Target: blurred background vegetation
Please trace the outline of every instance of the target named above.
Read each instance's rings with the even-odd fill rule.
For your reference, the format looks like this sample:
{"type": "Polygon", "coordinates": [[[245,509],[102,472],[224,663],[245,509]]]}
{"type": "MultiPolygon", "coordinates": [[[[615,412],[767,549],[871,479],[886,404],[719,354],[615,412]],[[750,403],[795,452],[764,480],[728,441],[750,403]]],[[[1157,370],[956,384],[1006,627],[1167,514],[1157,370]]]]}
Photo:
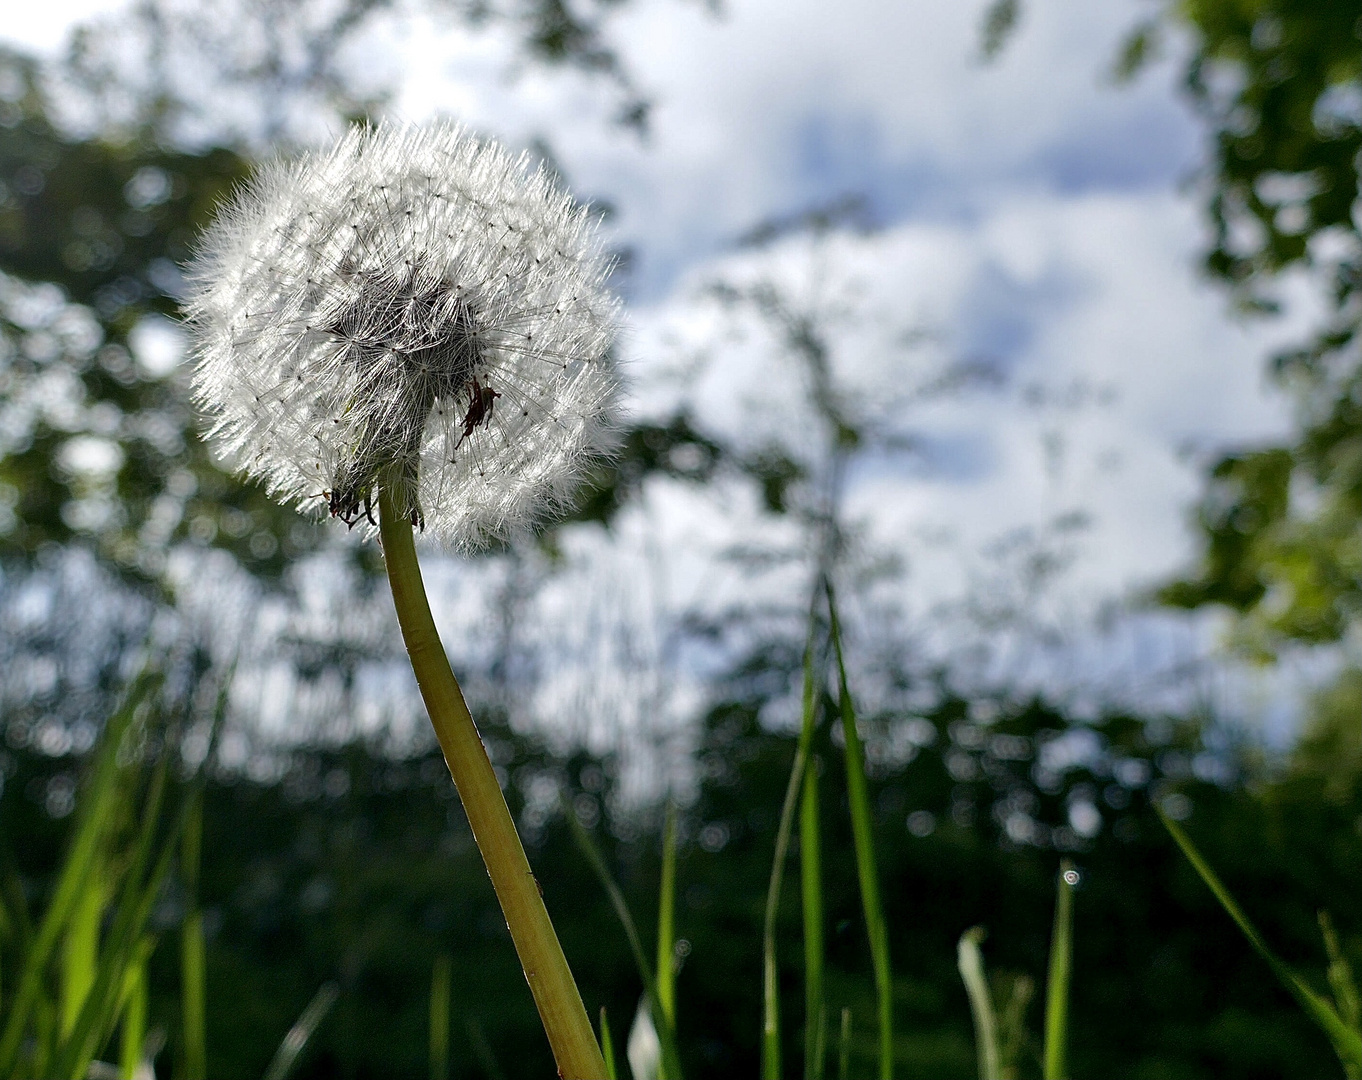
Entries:
{"type": "MultiPolygon", "coordinates": [[[[344,719],[375,667],[399,658],[374,553],[273,504],[217,467],[198,439],[175,349],[181,269],[199,227],[259,153],[299,137],[290,108],[354,119],[383,111],[341,76],[335,55],[382,3],[243,3],[239,16],[280,33],[248,59],[229,47],[230,19],[195,19],[193,5],[145,4],[80,36],[60,66],[0,53],[0,726],[0,820],[8,910],[38,915],[50,898],[92,748],[128,679],[149,652],[165,675],[140,761],[167,761],[174,791],[202,798],[201,869],[177,860],[150,913],[149,1017],[166,1035],[157,1075],[191,1077],[197,1066],[181,1035],[181,955],[171,944],[192,912],[206,939],[208,1074],[258,1077],[319,986],[339,993],[296,1067],[296,1076],[426,1076],[433,959],[451,957],[451,1076],[548,1075],[551,1058],[445,767],[423,736],[367,735],[344,719]],[[279,745],[212,715],[236,657],[211,631],[231,610],[188,611],[176,565],[224,578],[252,603],[308,608],[320,574],[333,623],[284,636],[284,660],[337,723],[279,745]],[[169,59],[191,56],[209,73],[190,95],[176,84],[169,59]],[[241,127],[209,121],[224,97],[260,106],[241,127]],[[144,51],[134,79],[114,61],[132,42],[144,51]]],[[[1312,703],[1297,747],[1271,755],[1205,711],[1147,716],[1101,706],[1078,717],[1023,692],[962,693],[943,670],[895,667],[896,640],[863,638],[861,655],[896,688],[865,720],[873,803],[895,974],[897,1076],[973,1076],[976,1057],[954,943],[967,926],[987,927],[986,955],[997,978],[1043,977],[1058,853],[1077,860],[1072,1074],[1192,1078],[1336,1075],[1331,1050],[1238,935],[1159,826],[1154,806],[1180,819],[1284,956],[1324,986],[1316,910],[1333,914],[1347,955],[1362,964],[1362,673],[1345,669],[1312,703]]],[[[1226,455],[1209,469],[1198,517],[1203,556],[1194,573],[1162,589],[1166,605],[1232,609],[1238,646],[1266,663],[1288,646],[1346,640],[1362,615],[1362,240],[1355,215],[1362,130],[1362,4],[1337,0],[1183,0],[1134,27],[1116,68],[1129,79],[1170,40],[1187,42],[1186,94],[1211,134],[1200,186],[1214,238],[1205,266],[1244,307],[1270,317],[1283,278],[1305,266],[1331,307],[1326,330],[1272,363],[1298,412],[1291,440],[1226,455]]],[[[679,1043],[691,1075],[753,1074],[759,1055],[762,904],[794,736],[762,722],[798,677],[802,625],[762,612],[735,612],[731,625],[681,625],[675,634],[726,646],[680,752],[663,738],[661,780],[625,798],[623,754],[515,724],[511,703],[527,675],[509,630],[464,676],[590,1011],[606,1005],[618,1034],[627,1031],[642,989],[606,898],[569,837],[562,804],[598,838],[642,926],[655,918],[666,777],[684,774],[678,877],[679,1043]]],[[[621,456],[583,488],[574,520],[609,524],[651,476],[750,485],[767,512],[790,520],[811,572],[870,573],[841,514],[839,479],[849,458],[888,434],[819,381],[829,349],[823,326],[768,283],[717,283],[718,308],[754,311],[813,376],[811,445],[745,451],[681,413],[625,430],[621,456]]],[[[609,86],[626,129],[646,133],[649,103],[598,29],[619,3],[507,2],[441,5],[451,19],[514,26],[526,63],[576,66],[609,86]]],[[[875,1052],[873,988],[838,769],[825,782],[830,1013],[853,1010],[853,1076],[870,1073],[875,1052]]],[[[507,567],[495,607],[509,628],[527,575],[554,573],[560,530],[488,556],[507,567]]],[[[787,879],[781,926],[788,1062],[799,1061],[798,883],[787,879]]],[[[754,230],[752,246],[795,232],[819,239],[864,227],[854,201],[754,230]]],[[[986,14],[984,52],[1003,50],[1026,9],[1004,0],[986,14]]],[[[966,393],[989,372],[954,365],[913,392],[966,393]]],[[[23,930],[13,915],[0,929],[0,995],[6,994],[23,930]]],[[[422,720],[414,694],[393,692],[395,720],[422,720]]],[[[827,700],[815,751],[835,755],[827,700]]],[[[1040,1075],[1034,1046],[1022,1075],[1040,1075]]]]}

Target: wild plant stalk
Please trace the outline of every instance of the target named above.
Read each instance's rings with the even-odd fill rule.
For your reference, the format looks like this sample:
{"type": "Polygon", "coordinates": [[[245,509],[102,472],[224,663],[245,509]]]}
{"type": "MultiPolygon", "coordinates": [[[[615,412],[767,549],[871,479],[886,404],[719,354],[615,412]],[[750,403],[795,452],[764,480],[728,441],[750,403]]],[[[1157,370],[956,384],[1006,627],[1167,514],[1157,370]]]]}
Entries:
{"type": "Polygon", "coordinates": [[[825,579],[830,618],[830,630],[837,667],[840,717],[844,736],[848,794],[858,875],[876,985],[879,1038],[879,1072],[881,1080],[893,1080],[892,983],[887,928],[880,896],[863,749],[857,728],[854,704],[848,687],[839,622],[831,582],[825,579]]]}
{"type": "MultiPolygon", "coordinates": [[[[1179,824],[1173,820],[1160,808],[1158,812],[1164,825],[1198,874],[1256,951],[1303,1010],[1325,1032],[1348,1076],[1362,1075],[1362,1033],[1345,1021],[1333,1005],[1317,993],[1274,953],[1179,824]]],[[[1346,1014],[1347,1004],[1340,1002],[1346,1014]]]]}
{"type": "Polygon", "coordinates": [[[793,817],[804,777],[814,730],[816,706],[816,686],[814,674],[814,650],[817,625],[811,612],[809,635],[803,659],[803,712],[801,729],[780,815],[765,908],[763,939],[763,999],[762,1080],[778,1080],[782,1078],[776,926],[785,863],[792,831],[793,817]]]}
{"type": "MultiPolygon", "coordinates": [[[[90,779],[78,812],[76,828],[49,904],[26,949],[8,1005],[8,1014],[0,1039],[0,1077],[19,1074],[21,1046],[31,1022],[35,1029],[34,1054],[45,1055],[58,1026],[57,1014],[44,1015],[43,982],[54,952],[84,895],[102,851],[105,834],[118,801],[120,782],[117,749],[141,707],[159,689],[160,676],[148,671],[138,676],[129,687],[120,706],[107,721],[100,748],[93,761],[90,779]]],[[[28,1064],[34,1074],[45,1072],[47,1063],[34,1060],[28,1064]]]]}
{"type": "Polygon", "coordinates": [[[1057,878],[1057,894],[1048,970],[1044,1046],[1043,1073],[1045,1080],[1068,1080],[1068,1017],[1072,960],[1072,910],[1074,889],[1078,882],[1078,874],[1071,861],[1064,859],[1057,878]]]}
{"type": "Polygon", "coordinates": [[[682,1080],[681,1066],[675,1040],[675,1034],[661,1007],[656,976],[649,963],[635,922],[622,892],[609,871],[601,854],[569,804],[565,802],[563,808],[566,819],[575,841],[606,892],[624,931],[644,988],[644,996],[661,1049],[661,1066],[670,1080],[682,1080]]]}
{"type": "Polygon", "coordinates": [[[958,968],[969,999],[974,1024],[979,1080],[1001,1080],[1001,1068],[998,1041],[998,1027],[991,994],[986,976],[980,946],[987,932],[977,925],[965,931],[959,939],[957,951],[958,968]]]}
{"type": "Polygon", "coordinates": [[[824,984],[824,955],[822,886],[818,778],[820,759],[811,754],[805,763],[800,822],[800,855],[805,963],[805,1058],[804,1073],[806,1080],[823,1080],[825,1069],[827,1020],[824,984]]]}
{"type": "Polygon", "coordinates": [[[322,985],[285,1036],[264,1075],[264,1080],[286,1080],[306,1047],[335,1003],[339,993],[337,985],[332,981],[322,985]]]}
{"type": "MultiPolygon", "coordinates": [[[[668,800],[664,822],[658,922],[656,971],[658,1003],[669,1027],[674,1031],[676,1023],[676,977],[675,926],[676,828],[676,808],[674,802],[668,800]]],[[[660,1080],[672,1080],[664,1075],[660,1080]]]]}
{"type": "MultiPolygon", "coordinates": [[[[141,956],[139,961],[130,966],[125,976],[121,1011],[119,1068],[121,1080],[134,1080],[143,1057],[143,1050],[146,1038],[148,1003],[148,991],[146,965],[147,956],[141,956]]],[[[144,952],[149,955],[153,942],[148,938],[144,944],[144,952]]]]}
{"type": "Polygon", "coordinates": [[[617,1068],[612,1035],[605,1006],[601,1006],[599,1016],[599,1037],[606,1069],[606,1080],[618,1080],[617,1068]]]}
{"type": "Polygon", "coordinates": [[[565,956],[552,925],[492,765],[445,654],[428,603],[416,555],[410,514],[397,510],[390,490],[385,486],[379,496],[380,528],[384,557],[402,635],[433,726],[499,900],[562,1077],[594,1080],[604,1075],[604,1061],[565,956]]]}
{"type": "Polygon", "coordinates": [[[430,997],[429,1042],[430,1080],[447,1080],[450,1066],[450,1007],[452,968],[452,957],[447,953],[440,953],[433,963],[430,997]]]}

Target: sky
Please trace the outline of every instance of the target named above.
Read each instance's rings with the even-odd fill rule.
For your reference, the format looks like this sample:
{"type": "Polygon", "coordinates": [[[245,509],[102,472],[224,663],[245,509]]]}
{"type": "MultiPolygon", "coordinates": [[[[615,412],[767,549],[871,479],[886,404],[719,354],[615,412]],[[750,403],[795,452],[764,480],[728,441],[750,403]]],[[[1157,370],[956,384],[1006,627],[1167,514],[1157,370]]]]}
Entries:
{"type": "MultiPolygon", "coordinates": [[[[635,415],[663,417],[685,405],[704,427],[755,453],[771,445],[813,460],[817,444],[800,370],[757,315],[720,309],[705,291],[714,281],[769,286],[824,321],[834,379],[845,399],[901,446],[857,455],[847,474],[843,507],[866,552],[899,567],[872,591],[929,642],[963,612],[1006,607],[1017,584],[1006,568],[1045,542],[1062,549],[1068,563],[1030,603],[1048,625],[1065,627],[1066,661],[1023,662],[1051,684],[1095,667],[1126,681],[1142,679],[1153,654],[1216,650],[1216,622],[1135,614],[1119,643],[1091,628],[1113,602],[1132,601],[1192,563],[1197,548],[1188,522],[1206,462],[1222,449],[1265,442],[1286,431],[1289,410],[1262,375],[1274,347],[1304,337],[1312,312],[1297,288],[1282,319],[1245,323],[1197,267],[1206,236],[1194,179],[1205,135],[1178,89],[1177,50],[1126,86],[1109,77],[1123,37],[1148,10],[1137,0],[1029,3],[1014,38],[992,64],[979,59],[982,0],[726,0],[721,15],[684,0],[636,0],[610,22],[611,39],[654,108],[646,140],[607,122],[616,100],[599,82],[529,68],[514,78],[511,44],[493,32],[473,36],[415,13],[375,28],[352,47],[356,78],[392,90],[391,114],[413,122],[444,113],[518,144],[545,137],[576,192],[612,203],[611,239],[633,250],[622,347],[635,415]],[[734,243],[756,225],[850,196],[863,199],[874,230],[813,245],[797,237],[754,252],[734,243]],[[988,384],[937,397],[915,392],[963,363],[991,372],[988,384]]],[[[651,660],[665,666],[668,632],[687,611],[715,613],[767,590],[786,597],[798,582],[777,572],[757,581],[733,555],[743,544],[793,545],[788,525],[762,514],[750,491],[722,483],[706,493],[659,480],[608,534],[583,531],[569,542],[567,568],[537,594],[547,631],[580,643],[605,606],[647,628],[651,660]]],[[[117,5],[73,0],[24,6],[8,15],[0,35],[32,49],[55,51],[72,22],[117,5]]],[[[1290,727],[1291,673],[1265,689],[1260,675],[1237,700],[1278,734],[1290,727]]],[[[551,702],[576,694],[568,661],[542,691],[551,702]]],[[[696,702],[682,670],[669,680],[678,716],[696,702]]],[[[630,689],[638,712],[661,691],[630,689]]],[[[449,569],[451,591],[468,588],[459,568],[449,569]]]]}

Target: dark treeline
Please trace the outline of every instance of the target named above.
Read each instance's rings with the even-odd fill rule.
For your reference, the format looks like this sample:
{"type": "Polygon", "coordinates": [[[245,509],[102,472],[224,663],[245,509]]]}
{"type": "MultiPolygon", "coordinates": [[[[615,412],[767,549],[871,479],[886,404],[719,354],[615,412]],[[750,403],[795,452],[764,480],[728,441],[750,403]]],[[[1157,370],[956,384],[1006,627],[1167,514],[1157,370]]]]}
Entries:
{"type": "MultiPolygon", "coordinates": [[[[894,964],[898,1076],[972,1076],[976,1067],[968,1006],[954,965],[957,936],[971,925],[986,926],[985,956],[999,985],[1026,975],[1038,985],[1025,1019],[1034,1041],[1039,1031],[1058,848],[1079,864],[1071,1060],[1074,1075],[1154,1077],[1321,1077],[1338,1073],[1328,1046],[1277,984],[1175,849],[1151,809],[1152,799],[1174,809],[1272,942],[1321,989],[1325,986],[1316,910],[1330,911],[1352,953],[1362,915],[1350,877],[1362,799],[1356,780],[1314,768],[1333,735],[1322,730],[1297,760],[1272,777],[1231,746],[1213,750],[1197,726],[1114,716],[1077,728],[1039,703],[1000,708],[992,718],[952,697],[923,717],[883,717],[871,724],[872,793],[894,964]]],[[[266,784],[219,772],[207,785],[200,894],[208,933],[208,1063],[215,1078],[261,1076],[284,1034],[322,984],[335,981],[340,995],[299,1065],[302,1077],[425,1077],[430,985],[435,956],[452,957],[452,1076],[547,1075],[552,1062],[489,884],[441,760],[435,753],[403,760],[354,746],[296,752],[282,780],[266,784]]],[[[700,753],[698,798],[682,812],[676,933],[688,943],[678,985],[680,1050],[690,1075],[754,1075],[759,1051],[762,911],[777,818],[795,740],[757,724],[757,701],[732,700],[708,714],[700,753]]],[[[642,990],[623,933],[559,811],[559,794],[603,847],[646,937],[651,939],[660,870],[660,816],[656,808],[612,812],[615,763],[580,754],[565,760],[495,724],[487,734],[528,839],[531,858],[591,1011],[607,1006],[620,1054],[642,990]]],[[[853,1010],[852,1076],[874,1071],[873,985],[855,877],[839,750],[820,726],[830,1011],[853,1010]]],[[[38,901],[61,854],[76,758],[44,756],[13,726],[5,754],[0,830],[25,894],[38,901]]],[[[184,909],[178,884],[165,891],[154,920],[164,943],[152,957],[152,1016],[169,1030],[161,1068],[175,1070],[180,980],[175,934],[184,909]]],[[[787,1063],[801,1060],[802,991],[798,873],[789,874],[782,909],[782,969],[787,1063]]],[[[1039,1075],[1038,1044],[1023,1056],[1023,1075],[1039,1075]]]]}

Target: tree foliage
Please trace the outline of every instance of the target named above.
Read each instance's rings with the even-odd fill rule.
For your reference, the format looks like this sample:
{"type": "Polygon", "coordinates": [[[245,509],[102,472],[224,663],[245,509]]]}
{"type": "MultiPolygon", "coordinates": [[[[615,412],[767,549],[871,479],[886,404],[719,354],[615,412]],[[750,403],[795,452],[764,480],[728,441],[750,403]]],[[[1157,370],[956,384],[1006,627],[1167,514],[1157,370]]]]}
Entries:
{"type": "MultiPolygon", "coordinates": [[[[1362,368],[1358,337],[1362,322],[1362,240],[1355,211],[1359,193],[1358,154],[1362,147],[1362,5],[1352,0],[1187,0],[1168,9],[1173,25],[1193,32],[1185,85],[1212,132],[1211,151],[1201,179],[1214,238],[1205,265],[1249,310],[1274,311],[1285,275],[1303,275],[1328,298],[1326,322],[1314,339],[1274,359],[1272,373],[1297,406],[1298,430],[1286,444],[1235,451],[1213,464],[1196,518],[1205,543],[1204,556],[1194,575],[1163,590],[1164,600],[1182,607],[1221,603],[1241,614],[1245,643],[1267,655],[1288,640],[1315,643],[1340,639],[1357,619],[1362,600],[1362,368]]],[[[1122,61],[1129,71],[1157,51],[1158,27],[1149,23],[1136,31],[1122,61]]]]}

